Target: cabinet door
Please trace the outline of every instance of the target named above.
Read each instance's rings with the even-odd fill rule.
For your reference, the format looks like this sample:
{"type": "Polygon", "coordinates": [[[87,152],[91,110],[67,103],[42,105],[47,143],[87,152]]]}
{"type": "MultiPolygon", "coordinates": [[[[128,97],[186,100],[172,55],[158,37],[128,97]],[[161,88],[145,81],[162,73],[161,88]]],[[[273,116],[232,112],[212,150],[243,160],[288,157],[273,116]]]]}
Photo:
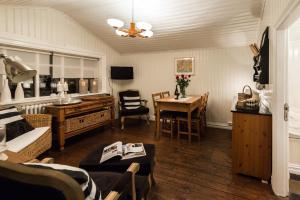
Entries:
{"type": "Polygon", "coordinates": [[[233,158],[232,162],[233,164],[233,172],[263,178],[264,180],[268,180],[270,176],[271,172],[271,152],[272,144],[271,146],[272,138],[271,136],[272,132],[271,116],[249,114],[239,113],[234,113],[233,116],[232,146],[233,158]]]}

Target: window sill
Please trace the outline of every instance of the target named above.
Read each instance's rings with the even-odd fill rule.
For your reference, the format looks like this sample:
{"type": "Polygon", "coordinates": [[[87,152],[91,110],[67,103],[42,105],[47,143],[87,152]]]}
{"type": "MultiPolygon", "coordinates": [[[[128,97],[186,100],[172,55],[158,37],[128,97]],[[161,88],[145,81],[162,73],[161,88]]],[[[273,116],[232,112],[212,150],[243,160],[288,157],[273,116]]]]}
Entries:
{"type": "MultiPolygon", "coordinates": [[[[59,99],[59,97],[55,97],[45,96],[46,97],[41,97],[25,98],[24,100],[20,101],[12,100],[11,102],[7,103],[0,103],[0,106],[19,105],[22,104],[27,104],[27,105],[39,103],[39,102],[44,103],[51,102],[55,101],[59,99]]],[[[87,96],[101,94],[103,93],[95,93],[81,94],[77,93],[75,94],[71,94],[71,95],[72,98],[79,97],[87,96]]]]}

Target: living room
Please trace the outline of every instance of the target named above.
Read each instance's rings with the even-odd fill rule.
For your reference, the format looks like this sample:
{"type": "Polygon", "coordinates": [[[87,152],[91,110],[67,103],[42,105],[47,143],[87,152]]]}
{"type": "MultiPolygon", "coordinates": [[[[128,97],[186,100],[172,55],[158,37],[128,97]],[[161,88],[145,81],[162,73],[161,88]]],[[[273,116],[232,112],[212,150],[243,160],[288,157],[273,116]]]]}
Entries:
{"type": "Polygon", "coordinates": [[[300,199],[299,181],[300,171],[300,109],[298,93],[299,37],[299,0],[239,0],[221,1],[192,0],[182,1],[175,0],[159,1],[133,0],[113,1],[97,0],[84,1],[74,0],[55,1],[21,0],[0,0],[0,137],[1,141],[0,182],[6,186],[0,189],[3,199],[16,199],[23,197],[38,200],[44,191],[48,199],[251,199],[300,199]]]}

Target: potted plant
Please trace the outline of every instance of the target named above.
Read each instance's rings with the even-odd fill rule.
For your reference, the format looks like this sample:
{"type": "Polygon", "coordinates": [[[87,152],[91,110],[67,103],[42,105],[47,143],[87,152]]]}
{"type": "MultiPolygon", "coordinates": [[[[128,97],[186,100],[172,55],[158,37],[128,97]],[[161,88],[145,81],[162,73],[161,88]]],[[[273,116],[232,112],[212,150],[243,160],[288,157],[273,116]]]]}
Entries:
{"type": "Polygon", "coordinates": [[[191,75],[187,75],[181,74],[183,75],[177,75],[176,78],[176,82],[180,89],[181,97],[181,98],[185,98],[186,96],[186,89],[189,85],[189,83],[191,80],[190,81],[191,75]]]}

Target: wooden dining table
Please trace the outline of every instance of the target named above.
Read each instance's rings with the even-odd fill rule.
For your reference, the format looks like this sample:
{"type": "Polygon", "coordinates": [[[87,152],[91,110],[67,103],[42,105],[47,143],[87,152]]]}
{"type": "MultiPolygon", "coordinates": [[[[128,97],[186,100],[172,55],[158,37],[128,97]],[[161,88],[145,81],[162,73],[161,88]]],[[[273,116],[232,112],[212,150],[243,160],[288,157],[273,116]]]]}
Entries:
{"type": "Polygon", "coordinates": [[[188,138],[190,142],[191,140],[191,136],[192,112],[199,107],[201,96],[187,96],[189,97],[178,99],[178,100],[173,97],[169,97],[163,98],[156,100],[157,104],[156,109],[156,129],[155,136],[158,140],[160,137],[160,111],[170,111],[181,112],[185,112],[187,113],[188,121],[188,138]]]}

